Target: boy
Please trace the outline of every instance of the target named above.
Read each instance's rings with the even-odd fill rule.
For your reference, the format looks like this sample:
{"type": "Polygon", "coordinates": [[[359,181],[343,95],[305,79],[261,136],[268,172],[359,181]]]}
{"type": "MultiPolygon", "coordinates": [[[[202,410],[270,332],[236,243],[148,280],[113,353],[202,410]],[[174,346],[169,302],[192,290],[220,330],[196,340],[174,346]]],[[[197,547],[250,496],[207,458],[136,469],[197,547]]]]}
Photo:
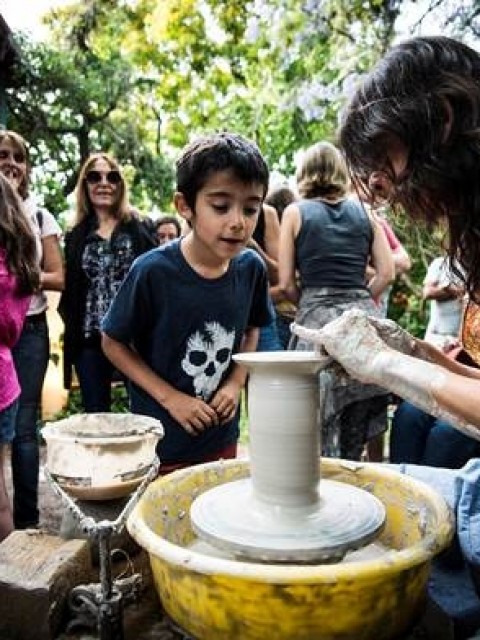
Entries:
{"type": "Polygon", "coordinates": [[[203,137],[186,146],[176,165],[177,187],[174,200],[177,211],[187,222],[191,230],[186,236],[148,253],[135,262],[104,319],[102,345],[107,356],[131,381],[131,408],[133,412],[160,418],[166,433],[156,449],[163,463],[161,473],[200,462],[235,457],[239,430],[239,397],[246,378],[246,370],[232,361],[233,353],[256,350],[259,328],[269,323],[267,274],[261,258],[245,247],[252,236],[268,185],[268,168],[257,147],[237,134],[221,133],[203,137]]]}

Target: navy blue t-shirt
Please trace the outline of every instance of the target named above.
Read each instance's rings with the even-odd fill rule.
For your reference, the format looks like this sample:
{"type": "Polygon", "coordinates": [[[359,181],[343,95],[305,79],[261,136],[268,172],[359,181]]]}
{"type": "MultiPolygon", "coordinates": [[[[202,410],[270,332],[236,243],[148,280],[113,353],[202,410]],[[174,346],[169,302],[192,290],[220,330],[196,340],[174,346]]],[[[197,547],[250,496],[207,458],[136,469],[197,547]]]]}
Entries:
{"type": "MultiPolygon", "coordinates": [[[[141,256],[135,261],[112,303],[101,328],[110,337],[134,348],[145,362],[163,379],[180,391],[209,401],[223,380],[229,375],[233,363],[231,356],[239,351],[241,340],[248,326],[259,327],[268,324],[271,319],[268,304],[268,289],[266,269],[262,261],[254,251],[247,249],[231,260],[228,271],[217,279],[204,279],[188,265],[180,250],[180,239],[141,256]]],[[[135,413],[156,417],[163,423],[165,434],[157,448],[161,460],[166,464],[201,461],[204,456],[213,455],[238,439],[239,429],[239,414],[230,423],[210,428],[195,436],[188,434],[161,405],[142,389],[132,383],[130,391],[131,410],[135,413]]]]}

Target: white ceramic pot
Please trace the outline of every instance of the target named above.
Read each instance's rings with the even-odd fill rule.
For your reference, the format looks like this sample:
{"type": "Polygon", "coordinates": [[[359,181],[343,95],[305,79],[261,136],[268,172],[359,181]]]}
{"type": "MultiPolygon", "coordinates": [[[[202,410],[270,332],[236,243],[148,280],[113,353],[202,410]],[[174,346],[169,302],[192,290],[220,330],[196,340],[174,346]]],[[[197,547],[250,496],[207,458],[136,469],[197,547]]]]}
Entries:
{"type": "Polygon", "coordinates": [[[163,435],[163,428],[160,422],[153,418],[132,414],[95,413],[91,414],[80,414],[55,422],[47,423],[41,431],[47,445],[47,468],[59,485],[75,497],[85,500],[105,500],[126,496],[134,490],[146,475],[155,457],[155,447],[158,441],[163,435]]]}

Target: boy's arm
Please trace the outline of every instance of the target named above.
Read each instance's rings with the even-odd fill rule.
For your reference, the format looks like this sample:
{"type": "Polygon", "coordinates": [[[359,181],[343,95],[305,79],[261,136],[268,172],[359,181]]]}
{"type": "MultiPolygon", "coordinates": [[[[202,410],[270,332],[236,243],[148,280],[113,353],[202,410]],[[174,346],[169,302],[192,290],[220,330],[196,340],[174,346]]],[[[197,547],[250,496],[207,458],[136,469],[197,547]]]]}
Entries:
{"type": "Polygon", "coordinates": [[[192,436],[214,424],[218,424],[218,417],[214,409],[202,400],[179,391],[173,387],[155,373],[133,349],[102,332],[102,347],[105,354],[120,372],[149,394],[157,403],[164,407],[177,422],[192,436]]]}
{"type": "MultiPolygon", "coordinates": [[[[248,374],[247,369],[238,363],[234,363],[230,374],[218,389],[209,403],[212,408],[214,408],[222,423],[230,422],[235,415],[240,398],[241,391],[245,384],[248,374]]],[[[259,334],[259,328],[255,327],[248,327],[244,335],[239,349],[239,353],[252,352],[256,350],[259,334]]]]}

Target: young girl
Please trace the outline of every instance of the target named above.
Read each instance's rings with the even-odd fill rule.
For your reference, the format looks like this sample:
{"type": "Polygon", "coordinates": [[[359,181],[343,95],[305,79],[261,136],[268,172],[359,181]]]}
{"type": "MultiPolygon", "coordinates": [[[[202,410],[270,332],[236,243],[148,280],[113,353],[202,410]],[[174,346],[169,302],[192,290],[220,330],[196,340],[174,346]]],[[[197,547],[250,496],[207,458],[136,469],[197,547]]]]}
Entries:
{"type": "Polygon", "coordinates": [[[29,223],[23,210],[21,202],[6,178],[0,172],[0,542],[13,530],[13,517],[6,490],[3,466],[3,457],[5,445],[12,442],[14,436],[15,420],[20,389],[11,351],[20,334],[29,304],[31,295],[39,285],[39,275],[35,239],[29,223]]]}
{"type": "Polygon", "coordinates": [[[38,524],[39,515],[38,502],[39,454],[38,424],[40,416],[41,393],[49,362],[50,344],[46,310],[48,305],[47,291],[62,291],[64,282],[63,267],[60,243],[61,229],[52,214],[44,208],[40,208],[30,188],[31,165],[27,141],[15,131],[1,130],[0,135],[0,171],[8,180],[21,200],[25,213],[35,235],[37,251],[37,261],[40,266],[40,287],[33,293],[21,334],[13,350],[13,358],[21,390],[15,422],[15,436],[11,446],[11,459],[13,494],[13,516],[16,529],[35,528],[38,524]]]}

